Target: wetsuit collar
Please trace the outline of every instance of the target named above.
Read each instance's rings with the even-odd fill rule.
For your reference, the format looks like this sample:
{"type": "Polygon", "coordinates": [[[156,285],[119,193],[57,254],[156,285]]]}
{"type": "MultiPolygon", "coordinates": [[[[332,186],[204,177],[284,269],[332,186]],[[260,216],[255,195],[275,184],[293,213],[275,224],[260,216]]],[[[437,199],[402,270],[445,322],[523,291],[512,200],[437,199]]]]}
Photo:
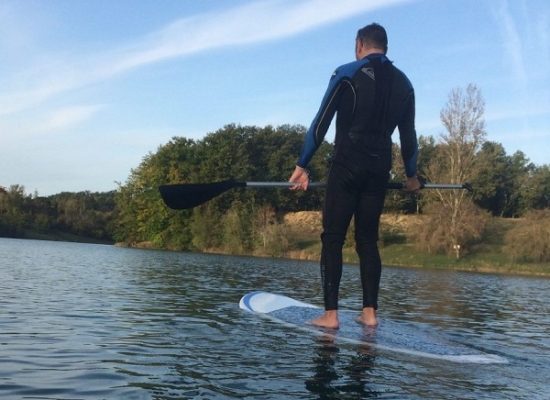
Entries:
{"type": "Polygon", "coordinates": [[[371,53],[367,55],[362,59],[372,58],[381,57],[385,57],[387,56],[383,53],[371,53]]]}

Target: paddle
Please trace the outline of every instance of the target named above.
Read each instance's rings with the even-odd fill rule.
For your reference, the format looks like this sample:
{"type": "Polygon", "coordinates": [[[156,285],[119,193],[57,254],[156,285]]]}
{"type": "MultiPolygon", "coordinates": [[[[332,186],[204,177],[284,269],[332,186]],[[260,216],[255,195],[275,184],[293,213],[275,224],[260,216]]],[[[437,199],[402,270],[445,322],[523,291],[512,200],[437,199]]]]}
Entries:
{"type": "MultiPolygon", "coordinates": [[[[292,186],[295,183],[287,182],[245,182],[231,179],[212,183],[186,184],[177,184],[163,185],[158,188],[164,202],[168,207],[176,210],[193,208],[231,189],[236,188],[254,187],[261,188],[283,188],[292,186]]],[[[470,184],[447,184],[425,183],[421,182],[421,189],[465,189],[471,192],[472,188],[470,184]]],[[[398,182],[389,182],[386,189],[403,189],[405,184],[398,182]]],[[[311,182],[308,187],[322,187],[326,184],[319,182],[311,182]]]]}

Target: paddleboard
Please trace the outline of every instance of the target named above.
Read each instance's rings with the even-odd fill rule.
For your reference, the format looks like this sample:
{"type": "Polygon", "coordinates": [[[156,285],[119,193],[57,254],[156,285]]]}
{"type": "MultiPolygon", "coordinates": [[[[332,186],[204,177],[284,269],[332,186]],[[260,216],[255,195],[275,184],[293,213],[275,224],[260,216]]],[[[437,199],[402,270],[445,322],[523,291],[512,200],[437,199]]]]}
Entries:
{"type": "Polygon", "coordinates": [[[382,351],[405,354],[410,356],[426,358],[459,363],[467,363],[484,364],[507,363],[506,359],[501,356],[480,352],[467,346],[453,341],[434,329],[423,328],[412,322],[381,319],[377,327],[366,327],[356,322],[357,311],[339,310],[340,328],[336,330],[320,328],[308,323],[322,314],[323,308],[282,295],[259,291],[255,291],[244,295],[239,302],[239,307],[246,311],[262,315],[285,326],[331,337],[338,341],[370,346],[382,351]]]}

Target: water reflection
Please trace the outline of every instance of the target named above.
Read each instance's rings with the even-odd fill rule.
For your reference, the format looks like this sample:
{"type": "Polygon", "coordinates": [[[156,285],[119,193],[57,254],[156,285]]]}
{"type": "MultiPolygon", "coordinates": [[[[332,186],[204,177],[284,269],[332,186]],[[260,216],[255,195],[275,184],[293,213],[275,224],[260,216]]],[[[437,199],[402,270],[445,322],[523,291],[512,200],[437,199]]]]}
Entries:
{"type": "Polygon", "coordinates": [[[351,356],[346,355],[340,356],[340,349],[332,336],[319,336],[316,340],[313,362],[313,376],[305,381],[305,388],[319,399],[354,399],[359,398],[364,399],[377,398],[381,394],[370,383],[369,379],[373,372],[376,357],[372,348],[366,345],[358,346],[356,354],[351,356]]]}

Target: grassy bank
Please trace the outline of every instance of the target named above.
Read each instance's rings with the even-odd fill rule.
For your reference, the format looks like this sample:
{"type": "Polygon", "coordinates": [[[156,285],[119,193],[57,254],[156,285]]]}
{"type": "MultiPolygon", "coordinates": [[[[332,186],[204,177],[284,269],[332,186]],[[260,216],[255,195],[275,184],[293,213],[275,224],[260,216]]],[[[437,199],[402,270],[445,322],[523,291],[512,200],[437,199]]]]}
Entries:
{"type": "MultiPolygon", "coordinates": [[[[384,265],[438,269],[446,269],[492,273],[513,274],[550,277],[550,264],[513,262],[503,249],[505,233],[520,221],[511,219],[493,218],[489,224],[483,242],[473,247],[468,254],[458,260],[451,256],[436,254],[430,254],[416,249],[407,239],[408,231],[412,225],[419,222],[417,216],[391,215],[384,215],[382,219],[380,239],[380,250],[384,265]]],[[[284,223],[289,233],[289,241],[291,248],[287,254],[291,258],[318,260],[320,256],[320,241],[319,237],[321,229],[319,213],[298,213],[285,217],[284,223]]],[[[344,250],[344,262],[349,263],[357,263],[358,259],[353,246],[352,238],[348,237],[344,250]]]]}
{"type": "MultiPolygon", "coordinates": [[[[410,230],[415,224],[422,224],[422,217],[415,215],[392,215],[384,214],[381,223],[379,247],[384,265],[490,273],[524,275],[529,276],[550,277],[550,263],[514,262],[505,250],[505,236],[510,229],[524,221],[516,219],[492,218],[487,226],[482,242],[469,249],[468,253],[458,260],[452,256],[440,254],[430,254],[416,248],[412,242],[413,236],[410,230]]],[[[257,248],[247,255],[266,257],[277,257],[316,261],[320,259],[321,247],[320,243],[321,223],[321,212],[298,212],[286,214],[278,229],[285,243],[275,255],[271,244],[263,248],[257,248]]],[[[354,264],[358,263],[353,241],[353,233],[349,231],[344,250],[344,262],[354,264]]],[[[226,254],[242,254],[242,252],[232,252],[225,248],[212,248],[203,251],[211,253],[226,254]]],[[[156,248],[152,242],[141,242],[130,246],[141,248],[156,248]]]]}

